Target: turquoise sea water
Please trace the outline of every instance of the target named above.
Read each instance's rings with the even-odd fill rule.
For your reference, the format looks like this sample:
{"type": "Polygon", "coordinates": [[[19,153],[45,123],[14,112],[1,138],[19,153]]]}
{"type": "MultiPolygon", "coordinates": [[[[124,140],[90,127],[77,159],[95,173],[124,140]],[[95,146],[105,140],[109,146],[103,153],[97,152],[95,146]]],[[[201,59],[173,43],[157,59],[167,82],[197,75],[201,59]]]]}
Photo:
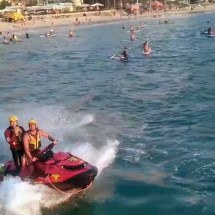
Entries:
{"type": "Polygon", "coordinates": [[[75,29],[78,37],[73,39],[63,36],[68,32],[68,28],[63,27],[55,29],[57,36],[53,38],[42,38],[38,36],[46,31],[41,30],[32,32],[30,39],[13,45],[0,45],[0,114],[1,148],[0,157],[2,162],[11,156],[3,137],[3,132],[7,125],[7,119],[9,114],[13,113],[18,115],[21,123],[27,129],[27,120],[33,117],[38,120],[40,127],[56,136],[60,142],[56,150],[70,151],[99,166],[100,173],[90,190],[81,195],[72,197],[63,201],[64,197],[52,191],[43,191],[19,181],[11,181],[7,178],[5,183],[0,185],[0,208],[3,214],[84,215],[198,215],[215,215],[215,182],[214,177],[215,165],[214,156],[215,84],[215,76],[214,72],[215,62],[215,39],[200,35],[201,26],[206,27],[210,25],[206,21],[211,21],[211,27],[215,21],[214,13],[187,16],[183,18],[173,18],[174,24],[159,25],[157,20],[149,20],[145,22],[148,26],[137,33],[139,39],[133,42],[129,41],[129,33],[122,29],[122,23],[128,28],[132,24],[138,24],[139,20],[120,23],[88,26],[75,29]],[[112,55],[120,52],[124,46],[128,46],[130,58],[129,62],[125,63],[110,59],[112,55]],[[147,38],[152,49],[152,54],[144,57],[141,53],[141,45],[147,38]]]}

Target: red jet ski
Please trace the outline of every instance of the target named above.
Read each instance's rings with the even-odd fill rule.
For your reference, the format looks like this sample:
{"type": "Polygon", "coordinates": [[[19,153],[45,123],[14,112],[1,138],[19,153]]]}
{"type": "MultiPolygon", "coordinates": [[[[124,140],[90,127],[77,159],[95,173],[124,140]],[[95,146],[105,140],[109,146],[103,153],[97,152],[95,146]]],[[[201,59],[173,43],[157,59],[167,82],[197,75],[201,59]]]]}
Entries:
{"type": "MultiPolygon", "coordinates": [[[[39,159],[34,164],[34,173],[30,176],[30,180],[35,184],[44,184],[57,189],[64,191],[72,190],[74,188],[85,188],[89,186],[94,180],[96,176],[98,171],[96,167],[77,157],[69,153],[61,152],[53,153],[52,149],[54,146],[53,142],[46,147],[38,153],[37,158],[39,159]]],[[[4,165],[4,176],[9,174],[15,176],[20,174],[17,174],[15,166],[13,161],[7,161],[4,165]]],[[[28,171],[22,171],[22,177],[25,181],[28,171]]]]}

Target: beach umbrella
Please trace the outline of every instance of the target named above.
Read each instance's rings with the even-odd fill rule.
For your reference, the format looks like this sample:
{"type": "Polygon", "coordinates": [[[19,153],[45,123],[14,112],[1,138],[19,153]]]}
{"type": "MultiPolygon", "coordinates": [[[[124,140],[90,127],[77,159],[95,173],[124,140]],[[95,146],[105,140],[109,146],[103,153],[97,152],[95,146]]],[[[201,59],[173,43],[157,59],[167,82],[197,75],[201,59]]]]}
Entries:
{"type": "Polygon", "coordinates": [[[91,7],[103,7],[104,5],[100,3],[97,2],[97,3],[91,5],[91,7]]]}
{"type": "Polygon", "coordinates": [[[88,4],[83,4],[78,7],[85,7],[83,8],[90,7],[90,5],[88,4]]]}
{"type": "Polygon", "coordinates": [[[9,7],[4,8],[6,9],[0,10],[0,13],[11,12],[15,12],[22,7],[18,6],[11,6],[9,7]]]}
{"type": "Polygon", "coordinates": [[[135,3],[136,6],[142,6],[144,4],[140,3],[135,3]]]}
{"type": "Polygon", "coordinates": [[[16,10],[8,7],[4,8],[6,9],[0,10],[0,13],[9,12],[15,12],[16,10]]]}
{"type": "Polygon", "coordinates": [[[5,17],[8,19],[10,19],[14,21],[23,20],[24,20],[24,16],[21,14],[17,12],[11,12],[6,14],[5,13],[5,17]]]}

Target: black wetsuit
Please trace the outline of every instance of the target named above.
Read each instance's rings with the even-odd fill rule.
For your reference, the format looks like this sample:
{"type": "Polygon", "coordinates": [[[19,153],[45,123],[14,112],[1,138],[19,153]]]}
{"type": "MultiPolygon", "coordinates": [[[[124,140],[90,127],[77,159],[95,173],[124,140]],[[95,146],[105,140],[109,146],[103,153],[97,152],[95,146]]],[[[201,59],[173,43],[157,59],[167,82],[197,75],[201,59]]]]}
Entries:
{"type": "Polygon", "coordinates": [[[209,35],[211,35],[212,34],[211,29],[212,28],[208,28],[207,33],[209,35]]]}
{"type": "Polygon", "coordinates": [[[128,56],[126,50],[122,50],[124,51],[120,54],[126,59],[128,59],[128,56]]]}

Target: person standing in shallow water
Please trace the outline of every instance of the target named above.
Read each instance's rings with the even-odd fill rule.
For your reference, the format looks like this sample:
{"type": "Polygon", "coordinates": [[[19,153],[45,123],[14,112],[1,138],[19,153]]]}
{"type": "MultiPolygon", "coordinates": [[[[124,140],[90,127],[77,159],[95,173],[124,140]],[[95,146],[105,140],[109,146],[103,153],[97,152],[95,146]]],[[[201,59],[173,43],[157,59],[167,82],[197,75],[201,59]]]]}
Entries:
{"type": "Polygon", "coordinates": [[[12,153],[14,163],[15,163],[16,168],[17,172],[19,172],[22,165],[22,157],[24,152],[23,145],[23,139],[24,133],[25,131],[23,127],[18,125],[18,117],[14,115],[9,116],[9,120],[10,126],[6,129],[4,133],[6,141],[7,141],[10,146],[10,149],[12,153]]]}

